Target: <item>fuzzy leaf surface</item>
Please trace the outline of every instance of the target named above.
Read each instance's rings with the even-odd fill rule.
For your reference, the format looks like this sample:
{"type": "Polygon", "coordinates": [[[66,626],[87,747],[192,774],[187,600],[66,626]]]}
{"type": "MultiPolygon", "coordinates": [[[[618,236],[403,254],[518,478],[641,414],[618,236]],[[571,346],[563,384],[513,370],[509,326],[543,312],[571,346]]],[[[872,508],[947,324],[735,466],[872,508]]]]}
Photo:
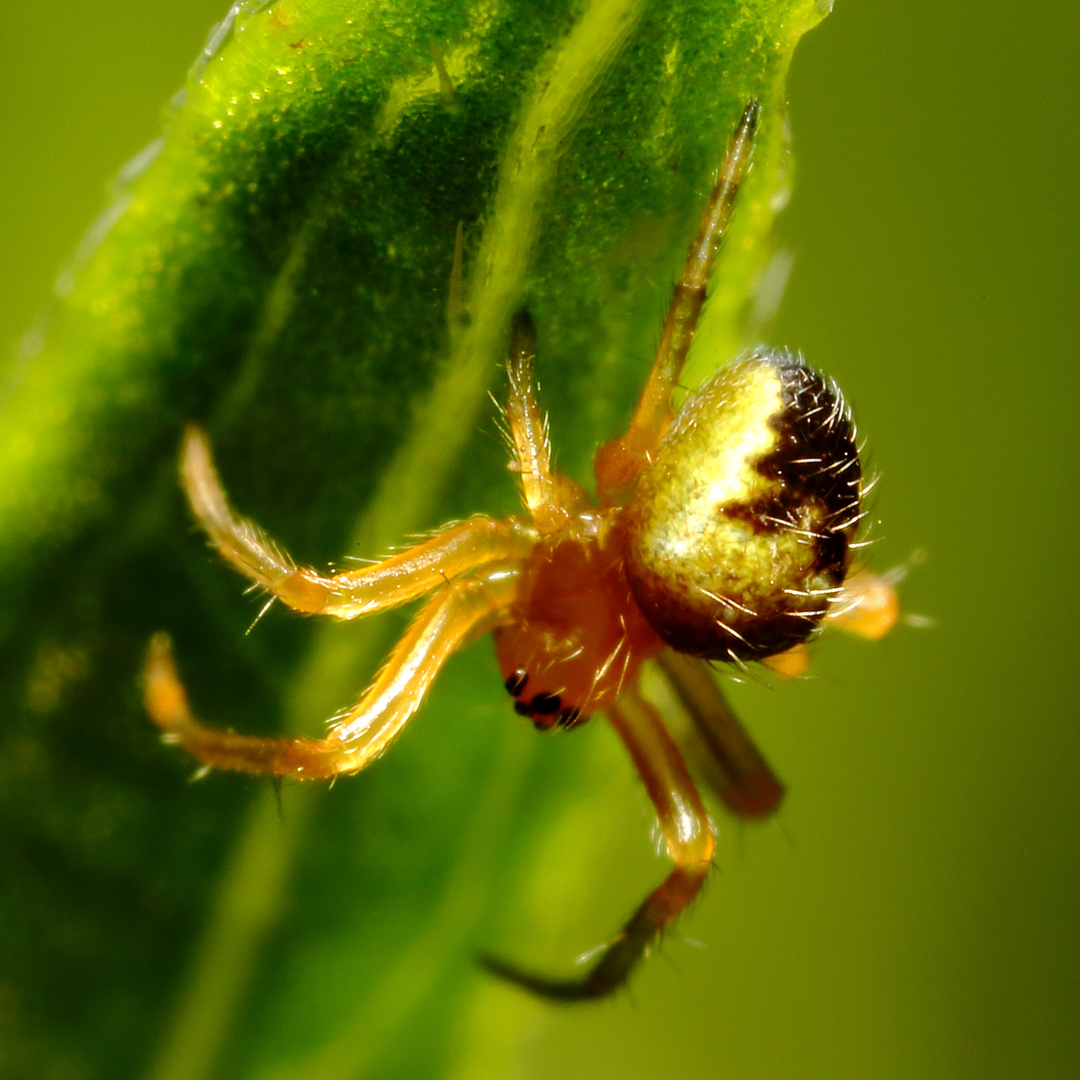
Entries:
{"type": "Polygon", "coordinates": [[[0,1051],[4,1076],[175,1080],[448,1076],[508,1053],[533,1005],[479,976],[472,957],[491,944],[552,969],[612,931],[639,896],[596,894],[588,872],[607,836],[624,827],[603,811],[605,784],[629,771],[602,725],[547,743],[512,716],[486,642],[454,658],[419,717],[383,761],[332,788],[286,788],[283,823],[269,789],[236,776],[185,784],[192,763],[157,742],[141,708],[138,674],[149,635],[167,628],[197,711],[209,722],[250,732],[312,732],[360,692],[406,616],[340,626],[273,611],[246,635],[259,607],[193,530],[176,478],[176,452],[185,422],[207,426],[232,500],[303,561],[324,567],[349,557],[373,558],[452,518],[511,512],[517,497],[494,421],[509,319],[524,304],[538,325],[538,371],[561,468],[586,482],[594,448],[623,424],[648,367],[669,292],[733,124],[750,96],[765,106],[756,157],[687,377],[691,383],[737,351],[788,182],[782,84],[796,40],[821,14],[808,0],[415,0],[287,0],[237,4],[191,72],[159,144],[119,180],[115,202],[81,250],[34,350],[9,362],[0,389],[0,648],[3,979],[18,1019],[0,1051]],[[461,292],[450,287],[458,227],[464,239],[461,292]]]}

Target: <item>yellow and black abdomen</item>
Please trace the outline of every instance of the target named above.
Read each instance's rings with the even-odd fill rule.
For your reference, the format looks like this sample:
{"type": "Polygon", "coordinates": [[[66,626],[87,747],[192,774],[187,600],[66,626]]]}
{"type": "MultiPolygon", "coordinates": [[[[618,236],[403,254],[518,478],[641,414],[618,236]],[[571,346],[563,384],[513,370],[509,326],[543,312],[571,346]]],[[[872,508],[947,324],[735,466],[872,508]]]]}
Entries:
{"type": "Polygon", "coordinates": [[[820,623],[844,581],[850,562],[850,546],[861,516],[862,481],[854,425],[848,408],[837,386],[788,352],[760,351],[719,372],[686,401],[661,444],[654,462],[642,475],[626,516],[626,570],[636,602],[659,635],[677,650],[716,660],[763,659],[804,641],[820,623]]]}

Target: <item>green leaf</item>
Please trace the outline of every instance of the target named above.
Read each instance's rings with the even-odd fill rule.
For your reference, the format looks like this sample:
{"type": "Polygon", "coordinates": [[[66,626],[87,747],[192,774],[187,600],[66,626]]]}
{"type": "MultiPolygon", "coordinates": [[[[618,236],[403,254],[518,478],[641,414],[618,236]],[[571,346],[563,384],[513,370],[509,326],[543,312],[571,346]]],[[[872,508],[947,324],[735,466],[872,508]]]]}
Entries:
{"type": "Polygon", "coordinates": [[[613,930],[640,895],[596,881],[597,855],[625,830],[609,798],[633,783],[612,738],[599,722],[567,739],[543,741],[510,714],[487,643],[455,657],[419,716],[384,761],[332,788],[285,788],[282,822],[270,787],[230,775],[188,786],[191,763],[156,741],[139,702],[138,671],[149,634],[168,628],[197,710],[209,722],[250,731],[314,731],[363,687],[406,616],[341,626],[272,612],[247,636],[258,607],[192,530],[174,472],[181,427],[196,418],[209,428],[233,502],[307,563],[376,555],[455,516],[509,513],[517,500],[493,418],[509,316],[525,303],[539,327],[538,368],[561,468],[585,481],[597,443],[619,430],[645,374],[668,294],[731,128],[749,96],[766,106],[754,164],[689,371],[695,379],[738,350],[788,180],[782,86],[795,41],[824,11],[811,0],[590,0],[533,4],[520,0],[284,0],[237,3],[192,72],[160,142],[119,181],[116,200],[79,255],[45,334],[5,370],[0,425],[0,641],[2,645],[3,985],[17,1020],[0,1050],[0,1070],[7,1077],[329,1078],[502,1075],[540,1005],[480,976],[471,959],[482,945],[555,971],[613,930]],[[450,302],[457,230],[464,236],[463,292],[450,302]]]}

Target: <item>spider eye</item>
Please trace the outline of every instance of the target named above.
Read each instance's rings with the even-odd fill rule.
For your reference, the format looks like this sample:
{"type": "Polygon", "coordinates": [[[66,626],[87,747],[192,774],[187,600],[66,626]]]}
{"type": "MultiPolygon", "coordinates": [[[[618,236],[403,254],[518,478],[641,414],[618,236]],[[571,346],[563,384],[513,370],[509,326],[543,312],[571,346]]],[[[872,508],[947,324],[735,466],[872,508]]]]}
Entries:
{"type": "Polygon", "coordinates": [[[679,651],[718,660],[762,659],[804,641],[820,623],[848,573],[850,544],[860,518],[861,472],[851,414],[837,386],[788,352],[760,351],[719,372],[686,401],[659,448],[655,461],[641,478],[627,514],[626,567],[634,597],[658,635],[679,651]]]}

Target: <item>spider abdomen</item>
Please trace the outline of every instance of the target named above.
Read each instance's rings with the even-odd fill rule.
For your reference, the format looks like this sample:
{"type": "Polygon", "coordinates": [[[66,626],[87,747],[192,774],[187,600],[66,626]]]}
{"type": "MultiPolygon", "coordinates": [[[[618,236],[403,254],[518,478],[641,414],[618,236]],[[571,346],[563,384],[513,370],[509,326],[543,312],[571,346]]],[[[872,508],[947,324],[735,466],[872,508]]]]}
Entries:
{"type": "Polygon", "coordinates": [[[761,351],[720,371],[685,403],[662,442],[652,465],[643,473],[626,516],[626,571],[636,602],[659,635],[677,650],[706,658],[724,660],[761,659],[803,642],[820,622],[848,573],[850,544],[860,516],[861,476],[853,422],[838,388],[790,353],[761,351]]]}

